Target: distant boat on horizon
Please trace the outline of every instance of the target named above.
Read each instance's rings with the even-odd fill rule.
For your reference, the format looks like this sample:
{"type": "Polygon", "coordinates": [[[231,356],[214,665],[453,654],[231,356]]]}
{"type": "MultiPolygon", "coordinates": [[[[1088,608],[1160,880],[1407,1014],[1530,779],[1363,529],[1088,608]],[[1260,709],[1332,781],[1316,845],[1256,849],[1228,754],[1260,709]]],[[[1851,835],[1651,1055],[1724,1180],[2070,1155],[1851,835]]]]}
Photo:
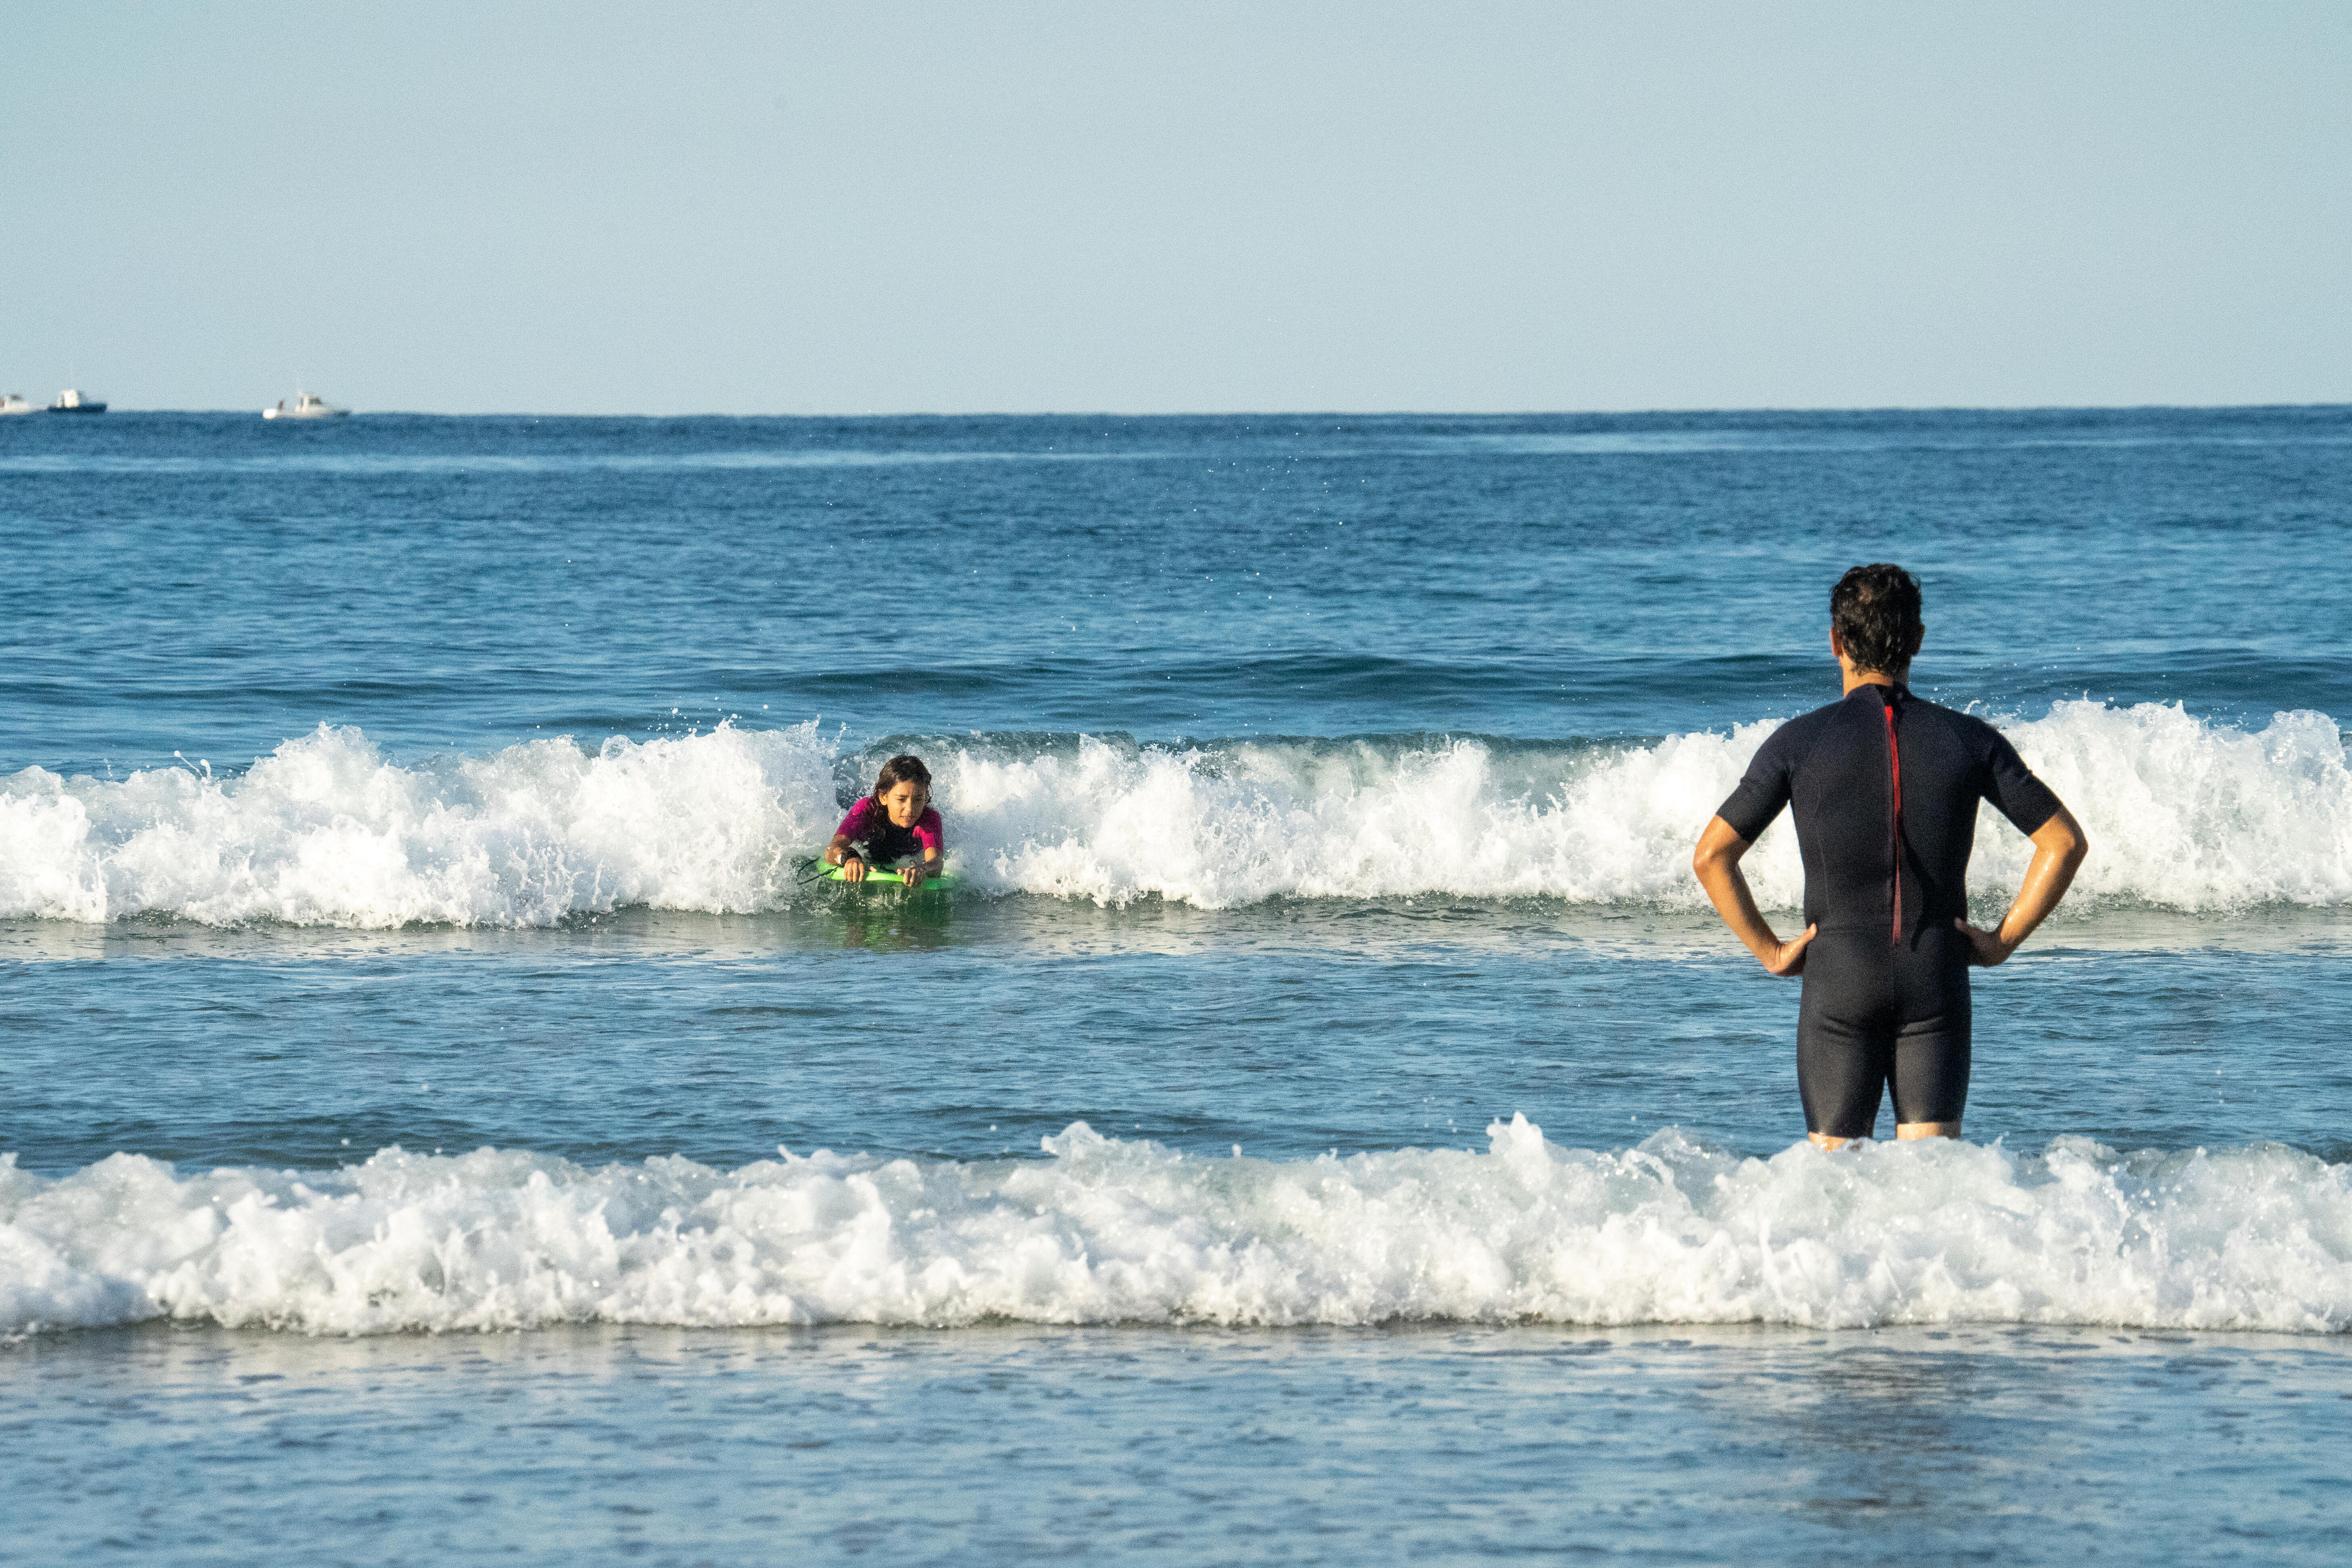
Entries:
{"type": "Polygon", "coordinates": [[[49,405],[47,411],[52,414],[104,414],[109,405],[105,401],[88,398],[79,390],[69,388],[61,391],[57,399],[49,405]]]}
{"type": "Polygon", "coordinates": [[[34,414],[40,411],[38,406],[16,393],[0,394],[0,416],[34,414]]]}
{"type": "Polygon", "coordinates": [[[283,399],[274,406],[261,410],[264,419],[317,419],[347,416],[351,410],[331,405],[317,395],[298,390],[293,405],[290,408],[283,399]]]}

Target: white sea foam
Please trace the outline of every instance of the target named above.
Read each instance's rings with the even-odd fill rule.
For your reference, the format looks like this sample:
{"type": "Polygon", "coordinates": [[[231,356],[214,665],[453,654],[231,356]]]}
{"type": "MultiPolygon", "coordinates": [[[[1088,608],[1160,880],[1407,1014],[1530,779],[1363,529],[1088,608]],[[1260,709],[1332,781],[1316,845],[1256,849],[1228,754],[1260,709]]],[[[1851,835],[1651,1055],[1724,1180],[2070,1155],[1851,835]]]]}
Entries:
{"type": "Polygon", "coordinates": [[[0,790],[0,913],[94,921],[155,910],[213,923],[268,919],[299,924],[394,926],[415,921],[544,925],[573,913],[636,904],[717,911],[775,907],[793,886],[794,857],[823,842],[835,817],[830,760],[812,724],[773,732],[734,730],[637,742],[615,737],[592,754],[565,739],[530,742],[486,755],[404,766],[386,762],[357,730],[326,728],[282,745],[238,778],[182,769],[143,771],[116,783],[25,770],[0,790]]]}
{"type": "Polygon", "coordinates": [[[2352,1329],[2352,1169],[2278,1147],[2126,1155],[2070,1137],[2032,1156],[1951,1142],[1857,1146],[1830,1156],[1801,1144],[1766,1161],[1712,1152],[1669,1129],[1624,1152],[1558,1148],[1519,1116],[1488,1128],[1489,1151],[1420,1150],[1288,1162],[1192,1156],[1075,1126],[1044,1143],[1052,1159],[963,1163],[817,1153],[719,1172],[677,1157],[589,1170],[552,1157],[489,1150],[443,1159],[387,1150],[361,1164],[321,1173],[225,1169],[191,1176],[125,1153],[51,1182],[0,1163],[0,1331],[16,1332],[170,1317],[332,1333],[519,1328],[566,1321],[708,1325],[849,1322],[956,1325],[983,1321],[1359,1324],[1413,1320],[1597,1323],[1766,1321],[1829,1327],[1895,1323],[2021,1322],[2343,1332],[2352,1329]]]}
{"type": "MultiPolygon", "coordinates": [[[[1213,907],[1276,896],[1370,897],[1437,893],[1697,905],[1702,898],[1688,869],[1691,845],[1774,724],[1759,723],[1640,745],[1548,752],[1462,740],[1396,753],[1368,747],[1238,744],[1213,755],[1082,746],[1075,756],[959,757],[947,788],[978,847],[967,860],[1000,886],[1109,900],[1154,892],[1213,907]]],[[[2325,906],[2352,901],[2352,773],[2336,721],[2320,712],[2281,713],[2258,733],[2203,722],[2172,704],[2119,709],[2075,700],[2006,731],[2084,822],[2095,847],[2078,884],[2083,892],[2198,911],[2280,901],[2325,906]]],[[[1760,902],[1786,910],[1802,901],[1802,869],[1786,817],[1765,834],[1745,865],[1760,902]]],[[[1979,891],[2012,890],[2032,853],[2025,838],[1988,808],[1983,813],[1969,886],[1979,891]]]]}
{"type": "MultiPolygon", "coordinates": [[[[396,764],[354,731],[328,729],[289,742],[238,777],[163,769],[110,782],[26,770],[0,784],[0,914],[92,921],[152,910],[212,922],[538,924],[631,904],[698,910],[761,910],[793,901],[793,863],[822,844],[836,817],[835,749],[812,724],[772,732],[736,729],[582,750],[567,739],[530,743],[477,758],[396,764]]],[[[1772,724],[1599,746],[1469,740],[1234,742],[1185,750],[1077,739],[1045,743],[971,738],[927,743],[958,871],[981,888],[1112,902],[1155,896],[1220,908],[1276,897],[1366,898],[1435,894],[1697,906],[1688,849],[1772,724]]],[[[2335,720],[2315,712],[2280,713],[2258,731],[2211,724],[2175,706],[2109,707],[2085,700],[2007,728],[2021,752],[2084,819],[2095,845],[2077,893],[2194,911],[2275,903],[2352,904],[2352,776],[2335,720]]],[[[1760,901],[1785,910],[1801,900],[1802,874],[1786,820],[1767,833],[1747,864],[1760,901]]],[[[1987,810],[1970,884],[1983,893],[2012,889],[2030,851],[2021,837],[1987,810]]]]}

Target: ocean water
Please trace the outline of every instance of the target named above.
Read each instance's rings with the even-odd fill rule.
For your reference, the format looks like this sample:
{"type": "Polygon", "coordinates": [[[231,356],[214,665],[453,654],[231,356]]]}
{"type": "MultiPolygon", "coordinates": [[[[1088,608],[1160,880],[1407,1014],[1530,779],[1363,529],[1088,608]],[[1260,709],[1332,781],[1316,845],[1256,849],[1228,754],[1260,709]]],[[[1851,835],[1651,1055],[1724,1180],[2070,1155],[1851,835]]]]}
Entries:
{"type": "MultiPolygon", "coordinates": [[[[1805,1558],[2339,1562],[2352,1550],[2352,409],[1606,416],[604,420],[132,415],[0,423],[0,1457],[13,1481],[0,1561],[1362,1560],[1578,1556],[1735,1563],[1805,1558]],[[1919,690],[1994,719],[2088,826],[2095,849],[2066,906],[2015,960],[1977,980],[1977,1065],[1965,1142],[1807,1149],[1794,1085],[1795,985],[1767,978],[1708,914],[1686,869],[1691,842],[1773,724],[1835,697],[1825,594],[1847,564],[1906,563],[1928,594],[1919,690]],[[803,863],[886,755],[927,757],[963,890],[946,899],[809,885],[803,863]]],[[[1969,884],[1982,919],[2002,908],[2027,847],[1988,813],[1969,884]]],[[[1787,912],[1801,885],[1785,823],[1748,862],[1760,900],[1787,912]]]]}

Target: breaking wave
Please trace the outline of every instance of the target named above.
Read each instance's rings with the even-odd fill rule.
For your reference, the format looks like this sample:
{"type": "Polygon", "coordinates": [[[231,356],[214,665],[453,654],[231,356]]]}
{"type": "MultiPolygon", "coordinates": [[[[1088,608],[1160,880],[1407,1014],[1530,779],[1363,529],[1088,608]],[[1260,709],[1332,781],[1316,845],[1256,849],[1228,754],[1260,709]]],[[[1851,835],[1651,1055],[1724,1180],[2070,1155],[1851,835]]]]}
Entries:
{"type": "Polygon", "coordinates": [[[2060,1138],[2036,1155],[1958,1142],[1862,1145],[1828,1156],[1801,1144],[1767,1160],[1735,1157],[1666,1130],[1622,1152],[1558,1148],[1519,1116],[1488,1128],[1489,1151],[1418,1150],[1285,1162],[1201,1157],[1097,1135],[1081,1122],[1043,1143],[1051,1159],[965,1163],[819,1153],[719,1171],[676,1156],[590,1169],[544,1155],[491,1150],[442,1159],[393,1151],[323,1173],[226,1168],[194,1176],[130,1153],[47,1181],[0,1157],[0,1331],[13,1333],[169,1318],[327,1333],[509,1329],[570,1321],[730,1325],[848,1322],[952,1326],[998,1319],[1061,1323],[1366,1324],[1392,1321],[1775,1322],[1832,1328],[1895,1323],[2017,1322],[2336,1332],[2352,1330],[2352,1169],[2279,1147],[2122,1155],[2082,1138],[2060,1138]]]}
{"type": "MultiPolygon", "coordinates": [[[[794,878],[878,755],[847,752],[811,724],[771,731],[736,728],[583,749],[568,739],[539,741],[478,756],[392,762],[356,730],[320,727],[231,776],[177,767],[104,781],[30,768],[0,783],[0,916],[97,921],[150,911],[215,923],[540,925],[629,905],[717,912],[772,910],[805,898],[794,878]]],[[[1555,742],[1430,736],[1233,741],[1161,747],[1080,736],[973,736],[919,742],[934,770],[957,872],[980,889],[1113,902],[1156,896],[1215,909],[1276,897],[1372,898],[1428,894],[1697,906],[1688,849],[1772,722],[1643,742],[1555,742]]],[[[2199,912],[2272,903],[2352,904],[2352,774],[2336,721],[2316,711],[2279,713],[2260,731],[2209,723],[2171,704],[2116,708],[2082,700],[2006,728],[2026,758],[2084,819],[2095,845],[2076,894],[2199,912]]],[[[1800,901],[1802,874],[1786,821],[1770,829],[1747,862],[1760,901],[1785,910],[1800,901]]],[[[2012,888],[2030,853],[2024,839],[1988,810],[1970,880],[1979,892],[2012,888]]]]}

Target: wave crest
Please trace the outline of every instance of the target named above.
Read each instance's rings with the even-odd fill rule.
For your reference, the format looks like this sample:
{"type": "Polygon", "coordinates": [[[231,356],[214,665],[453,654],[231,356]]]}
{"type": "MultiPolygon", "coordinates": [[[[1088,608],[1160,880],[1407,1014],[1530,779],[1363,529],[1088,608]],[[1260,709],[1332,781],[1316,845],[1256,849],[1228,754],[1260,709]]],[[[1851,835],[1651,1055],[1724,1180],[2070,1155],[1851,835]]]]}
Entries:
{"type": "Polygon", "coordinates": [[[487,1149],[450,1159],[388,1152],[323,1174],[225,1169],[185,1178],[152,1160],[121,1153],[55,1182],[21,1173],[0,1155],[0,1330],[16,1332],[169,1317],[331,1333],[521,1328],[566,1321],[715,1325],[858,1322],[950,1326],[980,1321],[1355,1324],[1403,1321],[1788,1323],[1832,1328],[1893,1323],[2021,1322],[2341,1332],[2352,1327],[2352,1170],[2278,1147],[2123,1157],[2085,1139],[2060,1138],[2036,1156],[1956,1142],[1861,1145],[1830,1157],[1801,1144],[1768,1160],[1736,1158],[1668,1130],[1618,1152],[1557,1148],[1517,1115],[1488,1128],[1489,1151],[1415,1150],[1292,1162],[1195,1157],[1073,1126],[1044,1144],[1052,1159],[965,1163],[817,1153],[719,1172],[675,1156],[590,1170],[551,1157],[487,1149]]]}
{"type": "Polygon", "coordinates": [[[393,764],[358,730],[326,728],[285,743],[238,778],[180,769],[142,771],[120,782],[66,781],[36,767],[14,776],[0,795],[0,913],[94,921],[154,910],[215,924],[269,919],[290,923],[390,927],[414,922],[541,926],[575,913],[640,904],[681,910],[744,910],[777,907],[793,888],[793,858],[834,826],[830,762],[810,724],[777,732],[733,730],[638,742],[616,737],[591,754],[565,738],[533,742],[479,757],[393,764]]]}
{"type": "MultiPolygon", "coordinates": [[[[720,912],[778,909],[794,899],[793,862],[822,845],[837,817],[836,771],[872,760],[842,754],[811,723],[767,732],[735,728],[583,750],[567,739],[533,742],[479,757],[392,763],[357,730],[326,728],[285,743],[236,778],[172,768],[106,782],[28,769],[0,784],[0,915],[95,921],[152,910],[214,923],[535,925],[629,905],[720,912]]],[[[1773,723],[1644,742],[1580,743],[1427,737],[1241,741],[1163,748],[1086,737],[971,737],[919,743],[932,763],[957,871],[983,889],[1113,902],[1156,896],[1218,909],[1278,897],[1361,899],[1433,894],[1699,907],[1687,858],[1694,840],[1773,723]]],[[[2277,903],[2352,904],[2352,774],[2335,721],[2317,712],[2280,713],[2257,732],[2208,723],[2170,704],[2116,708],[2081,700],[2007,731],[2085,823],[2095,846],[2076,894],[2196,911],[2277,903]]],[[[1786,820],[1768,831],[1747,862],[1760,903],[1785,910],[1801,901],[1802,871],[1786,820]]],[[[2013,888],[2031,852],[2022,837],[1986,812],[1969,887],[1992,896],[2013,888]]]]}

